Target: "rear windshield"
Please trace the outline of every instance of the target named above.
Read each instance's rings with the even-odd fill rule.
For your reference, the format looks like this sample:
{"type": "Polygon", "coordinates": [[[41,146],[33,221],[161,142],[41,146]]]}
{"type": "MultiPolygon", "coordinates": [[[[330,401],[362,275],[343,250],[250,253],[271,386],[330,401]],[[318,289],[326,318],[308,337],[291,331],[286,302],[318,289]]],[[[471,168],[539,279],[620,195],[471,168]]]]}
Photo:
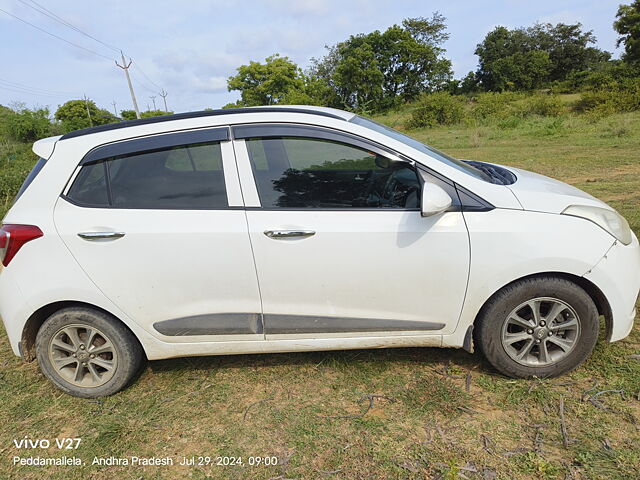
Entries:
{"type": "Polygon", "coordinates": [[[450,156],[432,147],[422,143],[415,139],[403,134],[396,130],[366,118],[357,115],[348,121],[363,126],[401,142],[446,164],[484,181],[492,182],[491,177],[479,169],[463,161],[450,156]]]}
{"type": "Polygon", "coordinates": [[[39,173],[45,164],[47,160],[43,158],[39,158],[37,162],[29,174],[26,178],[18,192],[16,197],[14,203],[17,201],[30,185],[39,173]]]}

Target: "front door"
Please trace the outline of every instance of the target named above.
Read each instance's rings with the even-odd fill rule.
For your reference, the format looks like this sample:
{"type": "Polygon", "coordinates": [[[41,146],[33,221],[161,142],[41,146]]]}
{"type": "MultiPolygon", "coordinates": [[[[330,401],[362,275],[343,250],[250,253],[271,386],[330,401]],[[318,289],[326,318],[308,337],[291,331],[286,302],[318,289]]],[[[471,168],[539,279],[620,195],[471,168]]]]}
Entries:
{"type": "Polygon", "coordinates": [[[388,162],[385,153],[362,141],[325,131],[318,133],[312,128],[273,126],[234,128],[235,148],[244,196],[248,203],[247,216],[262,298],[266,339],[396,335],[420,335],[449,333],[455,328],[464,300],[469,267],[469,241],[461,211],[450,211],[434,217],[422,218],[419,207],[421,180],[412,163],[388,162]]]}
{"type": "Polygon", "coordinates": [[[59,199],[55,211],[55,224],[63,240],[77,261],[100,290],[129,317],[151,333],[167,341],[263,340],[260,297],[232,146],[228,138],[228,128],[223,128],[156,136],[108,145],[92,151],[64,196],[59,199]]]}

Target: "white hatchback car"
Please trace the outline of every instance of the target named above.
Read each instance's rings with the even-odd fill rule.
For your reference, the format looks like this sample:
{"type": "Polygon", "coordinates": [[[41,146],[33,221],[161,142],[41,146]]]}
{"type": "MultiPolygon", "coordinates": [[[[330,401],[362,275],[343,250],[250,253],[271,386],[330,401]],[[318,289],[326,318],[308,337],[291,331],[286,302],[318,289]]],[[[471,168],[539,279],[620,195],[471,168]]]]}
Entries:
{"type": "Polygon", "coordinates": [[[597,341],[602,315],[608,342],[625,338],[632,328],[640,282],[640,247],[627,222],[608,205],[573,187],[533,173],[486,163],[457,160],[398,132],[351,113],[326,108],[297,106],[223,110],[182,114],[95,127],[36,142],[33,148],[39,159],[0,229],[0,256],[5,267],[0,276],[0,311],[14,352],[27,360],[37,358],[44,374],[63,391],[81,397],[107,396],[127,386],[144,361],[182,356],[420,346],[478,348],[501,373],[515,377],[549,377],[569,371],[586,359],[597,341]]]}

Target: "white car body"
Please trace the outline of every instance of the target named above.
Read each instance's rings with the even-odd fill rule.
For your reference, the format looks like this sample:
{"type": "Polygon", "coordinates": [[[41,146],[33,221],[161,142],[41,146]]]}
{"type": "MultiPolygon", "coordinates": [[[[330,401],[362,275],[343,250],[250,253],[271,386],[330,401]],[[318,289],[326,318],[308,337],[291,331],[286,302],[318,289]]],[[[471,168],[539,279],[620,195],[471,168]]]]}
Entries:
{"type": "Polygon", "coordinates": [[[32,359],[35,332],[46,316],[62,306],[78,304],[98,307],[122,321],[138,338],[149,360],[183,356],[418,346],[471,348],[470,330],[484,303],[505,285],[528,276],[549,273],[565,275],[584,287],[605,317],[609,342],[627,337],[634,323],[636,298],[640,289],[640,247],[634,234],[627,246],[592,221],[562,213],[569,205],[612,208],[572,186],[514,168],[517,181],[510,185],[491,184],[380,132],[348,121],[354,114],[328,109],[299,107],[259,109],[173,119],[79,135],[45,139],[35,143],[34,152],[47,160],[40,172],[4,218],[3,223],[37,225],[45,235],[24,245],[0,275],[0,310],[14,354],[32,359]],[[483,211],[458,209],[427,217],[416,211],[262,209],[244,138],[221,141],[223,170],[229,208],[218,210],[113,209],[77,206],[63,197],[77,174],[80,161],[96,147],[176,132],[189,132],[218,127],[274,123],[318,128],[362,137],[433,171],[493,206],[483,211]],[[256,322],[256,329],[220,329],[216,334],[160,333],[159,322],[193,318],[184,325],[220,321],[256,322]],[[314,231],[311,237],[275,241],[263,233],[272,230],[314,231]],[[81,232],[123,232],[127,235],[114,241],[87,241],[77,235],[81,232]],[[372,331],[365,322],[381,326],[372,331]]]}

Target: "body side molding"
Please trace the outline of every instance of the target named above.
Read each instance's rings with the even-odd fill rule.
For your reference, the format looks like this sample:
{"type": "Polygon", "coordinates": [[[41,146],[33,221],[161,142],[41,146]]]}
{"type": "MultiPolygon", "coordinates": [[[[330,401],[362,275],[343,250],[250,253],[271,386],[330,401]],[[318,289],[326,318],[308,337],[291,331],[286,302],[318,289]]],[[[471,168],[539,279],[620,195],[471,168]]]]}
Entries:
{"type": "Polygon", "coordinates": [[[244,334],[263,334],[262,315],[257,313],[217,313],[165,320],[153,324],[154,329],[160,333],[167,336],[223,335],[244,334]]]}
{"type": "Polygon", "coordinates": [[[446,324],[440,323],[417,321],[359,318],[327,317],[323,316],[264,314],[265,334],[293,334],[316,333],[344,333],[367,332],[408,331],[434,331],[443,329],[446,324]]]}
{"type": "Polygon", "coordinates": [[[329,333],[382,332],[395,331],[436,331],[445,328],[445,323],[417,321],[360,318],[329,317],[323,316],[267,314],[263,315],[256,313],[219,313],[164,320],[153,324],[154,329],[165,336],[227,335],[242,334],[284,334],[329,333]]]}

